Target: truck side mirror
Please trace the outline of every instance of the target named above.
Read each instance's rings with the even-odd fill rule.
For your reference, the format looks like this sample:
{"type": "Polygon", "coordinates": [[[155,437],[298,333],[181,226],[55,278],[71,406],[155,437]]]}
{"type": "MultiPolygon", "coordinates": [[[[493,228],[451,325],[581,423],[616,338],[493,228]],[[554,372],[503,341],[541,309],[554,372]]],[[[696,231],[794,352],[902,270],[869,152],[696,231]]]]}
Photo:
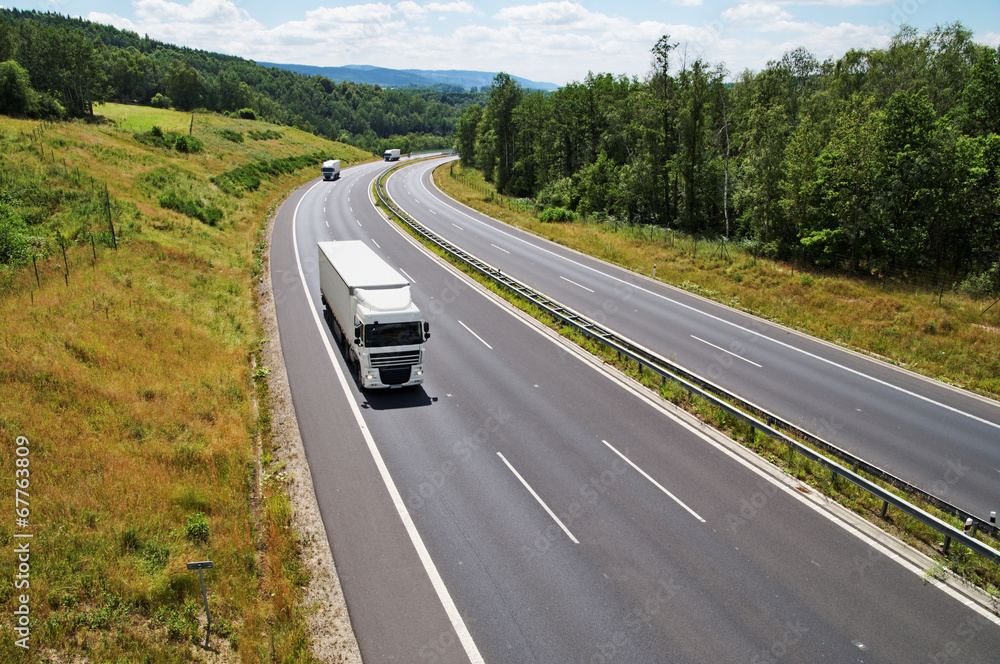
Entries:
{"type": "Polygon", "coordinates": [[[429,327],[429,323],[425,321],[423,324],[424,335],[424,339],[426,340],[430,338],[429,327]]]}
{"type": "Polygon", "coordinates": [[[360,323],[356,323],[354,331],[354,342],[356,346],[361,346],[361,337],[362,327],[360,323]]]}

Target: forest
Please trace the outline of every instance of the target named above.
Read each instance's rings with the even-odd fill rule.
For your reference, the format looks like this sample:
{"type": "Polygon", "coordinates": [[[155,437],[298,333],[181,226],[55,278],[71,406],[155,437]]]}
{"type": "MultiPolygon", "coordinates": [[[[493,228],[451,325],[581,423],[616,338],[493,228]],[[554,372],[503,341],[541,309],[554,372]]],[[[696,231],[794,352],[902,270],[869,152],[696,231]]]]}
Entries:
{"type": "Polygon", "coordinates": [[[904,25],[885,49],[856,49],[822,62],[804,48],[793,49],[758,72],[731,73],[724,65],[694,57],[664,34],[650,50],[650,72],[643,78],[595,72],[550,94],[525,89],[503,72],[486,91],[387,89],[262,67],[246,59],[167,45],[130,32],[56,14],[0,9],[0,114],[58,119],[90,116],[94,102],[109,101],[248,115],[296,127],[379,154],[391,144],[407,152],[455,146],[465,166],[479,169],[500,193],[533,204],[543,220],[590,220],[653,225],[690,235],[736,241],[755,254],[825,268],[959,287],[972,294],[1000,293],[1000,51],[974,42],[971,31],[956,23],[921,33],[904,25]]]}
{"type": "Polygon", "coordinates": [[[485,103],[485,93],[457,91],[444,86],[439,89],[390,89],[344,81],[338,84],[323,76],[308,76],[260,65],[242,58],[169,45],[132,32],[57,14],[0,8],[0,114],[54,119],[91,116],[94,103],[107,101],[169,107],[185,111],[202,110],[233,114],[250,110],[256,117],[300,129],[379,154],[390,144],[406,152],[449,147],[461,111],[472,102],[485,103]]]}
{"type": "Polygon", "coordinates": [[[1000,291],[1000,56],[996,49],[973,43],[970,31],[956,23],[922,34],[904,26],[886,49],[852,50],[840,58],[821,62],[804,48],[791,51],[762,70],[731,77],[725,66],[690,57],[665,35],[651,48],[651,72],[646,80],[596,73],[547,95],[523,90],[506,75],[497,75],[485,106],[467,106],[460,120],[456,142],[465,166],[477,167],[503,194],[531,199],[544,220],[592,219],[656,225],[692,235],[738,241],[758,255],[875,275],[954,285],[979,295],[1000,291]]]}

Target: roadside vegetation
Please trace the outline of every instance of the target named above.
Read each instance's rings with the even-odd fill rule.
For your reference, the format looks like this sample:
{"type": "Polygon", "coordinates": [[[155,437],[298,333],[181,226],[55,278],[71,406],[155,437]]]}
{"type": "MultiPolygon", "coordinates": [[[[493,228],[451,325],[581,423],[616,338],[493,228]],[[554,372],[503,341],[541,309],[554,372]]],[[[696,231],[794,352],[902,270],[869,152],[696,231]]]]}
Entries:
{"type": "Polygon", "coordinates": [[[737,244],[705,239],[648,225],[642,226],[582,218],[572,223],[545,223],[530,201],[503,196],[475,170],[454,163],[435,170],[435,182],[449,195],[471,207],[543,237],[651,277],[654,271],[657,279],[771,321],[883,359],[919,373],[996,399],[1000,398],[1000,306],[992,296],[974,296],[957,288],[939,289],[928,283],[888,279],[813,266],[804,261],[792,262],[758,257],[737,244]]]}
{"type": "MultiPolygon", "coordinates": [[[[435,170],[433,179],[446,194],[477,210],[552,241],[652,277],[654,268],[657,279],[741,310],[994,398],[1000,397],[1000,313],[990,300],[951,290],[945,292],[908,284],[898,284],[757,257],[739,248],[711,242],[653,227],[590,222],[580,219],[572,223],[545,223],[530,202],[500,195],[481,173],[452,162],[435,170]]],[[[927,577],[939,577],[945,567],[987,591],[994,599],[994,610],[1000,611],[1000,566],[982,558],[963,546],[952,542],[945,553],[943,535],[891,507],[883,518],[882,501],[776,441],[669,382],[563,326],[526,301],[486,281],[486,286],[671,402],[682,407],[770,461],[795,478],[835,500],[938,561],[927,577]]],[[[965,525],[956,518],[883,484],[929,513],[960,529],[965,525]]],[[[999,550],[1000,542],[978,535],[999,550]]]]}
{"type": "MultiPolygon", "coordinates": [[[[267,370],[257,362],[262,338],[254,302],[264,275],[262,230],[271,210],[291,188],[317,176],[322,159],[338,158],[346,165],[369,159],[365,152],[290,128],[251,120],[107,104],[96,108],[97,122],[46,123],[0,117],[0,321],[0,436],[10,457],[17,436],[30,440],[30,517],[26,526],[0,519],[0,544],[11,553],[16,533],[31,533],[30,599],[31,649],[41,656],[101,662],[270,661],[312,662],[299,596],[308,579],[300,558],[281,466],[272,459],[267,370]],[[206,560],[215,564],[205,575],[212,618],[211,653],[204,652],[205,622],[198,576],[185,563],[206,560]]],[[[0,559],[0,607],[11,616],[19,601],[12,580],[17,563],[13,554],[0,559]]],[[[18,660],[11,620],[5,622],[0,648],[2,661],[18,660]]],[[[14,463],[0,464],[0,483],[14,495],[14,463]]]]}

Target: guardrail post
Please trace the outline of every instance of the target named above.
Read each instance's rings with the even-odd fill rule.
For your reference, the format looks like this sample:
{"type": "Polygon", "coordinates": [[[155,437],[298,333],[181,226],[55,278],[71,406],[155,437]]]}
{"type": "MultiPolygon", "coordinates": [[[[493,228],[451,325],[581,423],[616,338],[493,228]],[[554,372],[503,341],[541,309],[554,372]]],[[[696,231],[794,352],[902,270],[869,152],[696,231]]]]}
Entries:
{"type": "Polygon", "coordinates": [[[943,550],[944,554],[948,555],[948,551],[950,546],[951,540],[950,536],[946,535],[943,550]]]}
{"type": "Polygon", "coordinates": [[[881,511],[881,518],[885,519],[889,505],[888,501],[883,501],[883,505],[881,511]]]}

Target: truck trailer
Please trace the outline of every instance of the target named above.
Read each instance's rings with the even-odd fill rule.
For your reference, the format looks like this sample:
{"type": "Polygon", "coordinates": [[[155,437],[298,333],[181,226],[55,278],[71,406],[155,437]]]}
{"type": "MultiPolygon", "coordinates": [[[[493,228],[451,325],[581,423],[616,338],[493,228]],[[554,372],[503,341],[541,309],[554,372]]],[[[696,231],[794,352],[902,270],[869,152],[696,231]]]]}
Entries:
{"type": "Polygon", "coordinates": [[[331,181],[339,179],[340,175],[340,160],[328,160],[323,162],[321,169],[324,181],[331,181]]]}
{"type": "Polygon", "coordinates": [[[387,149],[384,153],[384,161],[396,161],[400,159],[401,151],[400,149],[387,149]]]}
{"type": "Polygon", "coordinates": [[[325,319],[358,381],[363,388],[385,388],[414,386],[424,382],[424,343],[429,337],[429,324],[422,320],[421,312],[411,299],[410,282],[390,266],[362,241],[318,242],[320,287],[325,319]]]}

